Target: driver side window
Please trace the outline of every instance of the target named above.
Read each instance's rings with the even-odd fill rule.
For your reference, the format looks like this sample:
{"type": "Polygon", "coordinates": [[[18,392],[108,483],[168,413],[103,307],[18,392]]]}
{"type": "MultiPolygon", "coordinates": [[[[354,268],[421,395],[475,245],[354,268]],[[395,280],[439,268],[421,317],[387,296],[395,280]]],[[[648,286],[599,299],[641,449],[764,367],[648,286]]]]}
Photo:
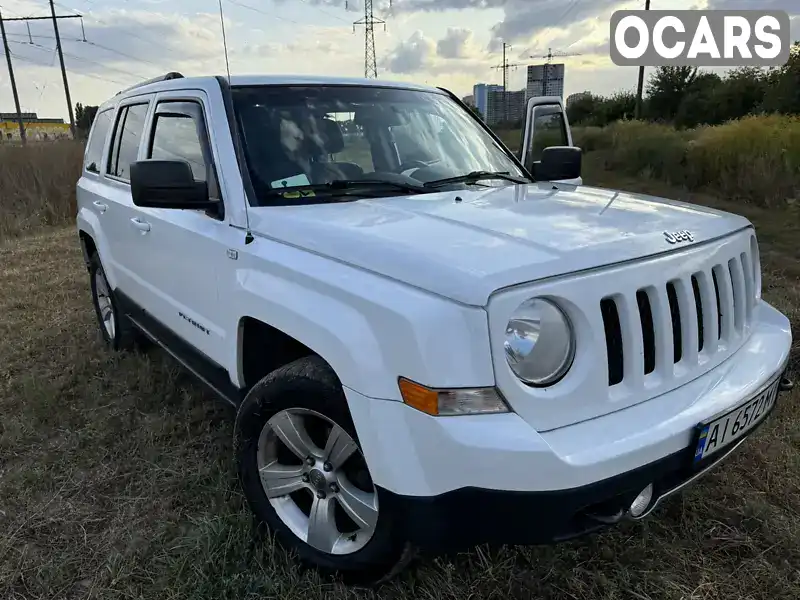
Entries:
{"type": "Polygon", "coordinates": [[[208,138],[202,106],[197,102],[180,100],[176,101],[166,100],[158,103],[152,129],[150,146],[147,154],[147,158],[166,160],[184,160],[190,165],[195,181],[208,183],[209,197],[216,200],[221,197],[211,153],[207,143],[208,138]]]}
{"type": "Polygon", "coordinates": [[[543,105],[535,107],[533,118],[533,133],[529,150],[529,160],[540,161],[544,148],[555,146],[569,146],[565,122],[560,107],[552,105],[543,105]]]}

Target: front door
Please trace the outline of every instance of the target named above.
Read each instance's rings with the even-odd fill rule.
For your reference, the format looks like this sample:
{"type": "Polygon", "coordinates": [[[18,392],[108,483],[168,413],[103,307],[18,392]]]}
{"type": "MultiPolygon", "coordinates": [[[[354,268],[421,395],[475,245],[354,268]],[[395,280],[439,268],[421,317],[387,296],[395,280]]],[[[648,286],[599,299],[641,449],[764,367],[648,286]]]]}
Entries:
{"type": "MultiPolygon", "coordinates": [[[[148,208],[137,207],[139,226],[143,229],[137,254],[133,260],[136,272],[146,290],[147,297],[144,307],[156,320],[194,348],[218,364],[225,365],[229,340],[225,337],[236,333],[224,330],[220,305],[220,273],[233,271],[227,250],[235,240],[243,237],[240,232],[230,226],[223,213],[213,213],[200,210],[148,208]]],[[[202,92],[166,92],[156,96],[153,113],[149,122],[141,159],[183,160],[189,163],[196,181],[207,181],[210,198],[223,200],[206,123],[206,98],[202,92]]]]}

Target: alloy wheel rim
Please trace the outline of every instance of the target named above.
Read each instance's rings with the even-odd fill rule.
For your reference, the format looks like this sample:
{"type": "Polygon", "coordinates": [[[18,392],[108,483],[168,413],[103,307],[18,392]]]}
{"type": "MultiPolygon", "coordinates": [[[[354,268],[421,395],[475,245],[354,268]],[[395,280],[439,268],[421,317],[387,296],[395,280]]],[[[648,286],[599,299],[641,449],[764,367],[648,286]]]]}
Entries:
{"type": "Polygon", "coordinates": [[[263,427],[258,440],[257,463],[261,484],[269,502],[282,522],[301,540],[319,551],[335,555],[347,555],[362,549],[373,536],[378,518],[378,501],[377,492],[370,478],[363,455],[352,437],[342,428],[326,416],[308,409],[293,408],[279,411],[263,427]]]}
{"type": "Polygon", "coordinates": [[[103,274],[99,269],[95,273],[95,286],[98,308],[103,326],[109,338],[113,340],[115,336],[115,330],[114,309],[110,294],[109,287],[103,274]]]}

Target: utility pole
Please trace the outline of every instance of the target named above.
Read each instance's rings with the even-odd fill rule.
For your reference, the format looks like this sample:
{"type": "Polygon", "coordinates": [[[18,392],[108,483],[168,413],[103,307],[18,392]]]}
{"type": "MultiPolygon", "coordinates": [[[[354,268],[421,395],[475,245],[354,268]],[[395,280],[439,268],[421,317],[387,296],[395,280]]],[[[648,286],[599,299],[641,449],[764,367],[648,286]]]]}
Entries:
{"type": "Polygon", "coordinates": [[[508,121],[508,82],[508,64],[506,50],[509,45],[503,42],[503,62],[504,68],[502,69],[503,73],[503,106],[504,122],[507,123],[508,121]]]}
{"type": "Polygon", "coordinates": [[[69,19],[74,18],[83,19],[83,15],[56,15],[53,0],[50,0],[51,16],[24,17],[5,19],[6,22],[19,21],[27,22],[41,20],[53,20],[57,49],[60,60],[62,75],[68,107],[68,111],[71,133],[74,139],[76,135],[75,128],[74,116],[66,70],[63,55],[58,27],[58,19],[69,19]]]}
{"type": "Polygon", "coordinates": [[[76,139],[75,123],[73,110],[67,75],[64,60],[58,26],[58,18],[55,11],[53,0],[50,1],[51,12],[56,40],[56,44],[59,57],[68,108],[68,112],[70,123],[70,129],[73,140],[76,139]]]}
{"type": "MultiPolygon", "coordinates": [[[[635,119],[640,119],[642,114],[643,95],[644,73],[644,65],[640,65],[638,75],[637,94],[635,108],[635,119]]],[[[650,0],[646,0],[645,7],[646,12],[650,9],[650,0]]]]}
{"type": "MultiPolygon", "coordinates": [[[[507,56],[507,50],[511,49],[511,45],[503,42],[503,57],[502,64],[494,67],[493,68],[502,70],[503,84],[503,121],[508,122],[508,73],[509,69],[526,65],[519,63],[509,64],[507,56]]],[[[488,100],[487,102],[487,114],[488,112],[488,100]]]]}
{"type": "Polygon", "coordinates": [[[23,118],[21,111],[19,99],[13,67],[10,49],[9,48],[2,14],[0,12],[0,32],[2,32],[3,46],[7,61],[8,69],[19,127],[21,142],[24,146],[26,143],[26,133],[23,118]]]}
{"type": "MultiPolygon", "coordinates": [[[[365,45],[364,64],[365,78],[377,79],[377,66],[374,36],[374,24],[384,24],[384,31],[386,27],[386,22],[379,18],[374,18],[373,7],[373,0],[364,0],[364,18],[354,22],[353,26],[354,32],[356,25],[365,25],[365,45]]],[[[389,3],[390,9],[392,5],[392,0],[389,3]]]]}

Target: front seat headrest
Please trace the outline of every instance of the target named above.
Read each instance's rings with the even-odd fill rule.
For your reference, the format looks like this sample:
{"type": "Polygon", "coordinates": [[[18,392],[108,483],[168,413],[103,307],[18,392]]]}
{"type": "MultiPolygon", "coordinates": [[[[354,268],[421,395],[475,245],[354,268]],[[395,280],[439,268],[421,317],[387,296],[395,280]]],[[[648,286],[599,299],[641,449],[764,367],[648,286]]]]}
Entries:
{"type": "Polygon", "coordinates": [[[323,149],[326,154],[335,154],[341,152],[344,148],[344,140],[342,131],[338,123],[330,119],[324,118],[319,121],[319,129],[322,139],[323,149]]]}

